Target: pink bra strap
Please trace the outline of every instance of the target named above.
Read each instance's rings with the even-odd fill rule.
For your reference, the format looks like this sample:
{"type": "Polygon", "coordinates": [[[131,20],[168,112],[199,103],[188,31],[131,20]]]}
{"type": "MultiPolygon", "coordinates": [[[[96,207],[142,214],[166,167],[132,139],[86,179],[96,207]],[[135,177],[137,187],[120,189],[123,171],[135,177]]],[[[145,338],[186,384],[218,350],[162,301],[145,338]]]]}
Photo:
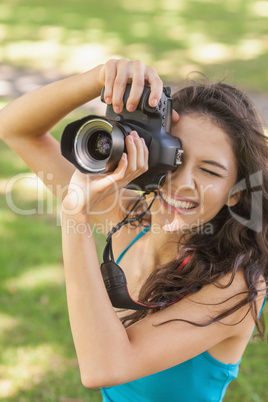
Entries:
{"type": "Polygon", "coordinates": [[[191,256],[189,254],[180,265],[177,270],[181,270],[189,261],[191,256]]]}

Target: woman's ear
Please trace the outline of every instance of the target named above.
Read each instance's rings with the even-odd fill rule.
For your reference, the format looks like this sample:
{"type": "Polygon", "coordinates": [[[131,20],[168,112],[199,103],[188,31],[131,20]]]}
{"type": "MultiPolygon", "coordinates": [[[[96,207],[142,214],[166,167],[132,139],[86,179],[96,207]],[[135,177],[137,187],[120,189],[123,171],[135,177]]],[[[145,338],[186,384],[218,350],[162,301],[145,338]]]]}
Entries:
{"type": "Polygon", "coordinates": [[[226,203],[227,206],[232,207],[236,205],[239,201],[241,197],[241,191],[238,191],[234,193],[230,195],[229,195],[228,199],[226,203]]]}
{"type": "Polygon", "coordinates": [[[179,120],[179,115],[173,108],[172,113],[172,125],[176,124],[179,120]]]}

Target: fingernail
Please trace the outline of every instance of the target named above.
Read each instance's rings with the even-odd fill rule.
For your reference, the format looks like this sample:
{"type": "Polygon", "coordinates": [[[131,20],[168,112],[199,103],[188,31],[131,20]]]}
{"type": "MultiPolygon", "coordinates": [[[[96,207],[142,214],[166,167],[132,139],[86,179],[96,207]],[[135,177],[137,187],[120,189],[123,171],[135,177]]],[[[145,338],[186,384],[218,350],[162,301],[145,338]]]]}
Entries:
{"type": "Polygon", "coordinates": [[[119,114],[121,112],[121,108],[117,106],[114,106],[114,109],[115,113],[119,114]]]}
{"type": "Polygon", "coordinates": [[[158,102],[158,100],[156,99],[152,99],[150,103],[152,107],[153,106],[157,106],[158,102]]]}
{"type": "Polygon", "coordinates": [[[111,98],[110,97],[106,97],[105,100],[106,103],[109,104],[111,103],[111,98]]]}
{"type": "Polygon", "coordinates": [[[133,112],[135,109],[133,105],[131,104],[127,106],[127,110],[130,112],[133,112]]]}
{"type": "Polygon", "coordinates": [[[133,145],[134,141],[131,135],[129,135],[129,139],[130,143],[132,143],[133,145]]]}

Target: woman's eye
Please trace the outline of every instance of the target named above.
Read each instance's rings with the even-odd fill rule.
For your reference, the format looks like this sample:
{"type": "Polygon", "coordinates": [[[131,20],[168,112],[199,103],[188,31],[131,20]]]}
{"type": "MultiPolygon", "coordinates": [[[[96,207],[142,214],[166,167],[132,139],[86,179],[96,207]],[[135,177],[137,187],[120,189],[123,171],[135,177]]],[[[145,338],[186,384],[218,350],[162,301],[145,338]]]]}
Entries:
{"type": "Polygon", "coordinates": [[[203,168],[201,168],[202,172],[203,170],[204,172],[209,174],[210,175],[217,176],[215,177],[219,177],[221,176],[213,171],[208,170],[203,168]]]}

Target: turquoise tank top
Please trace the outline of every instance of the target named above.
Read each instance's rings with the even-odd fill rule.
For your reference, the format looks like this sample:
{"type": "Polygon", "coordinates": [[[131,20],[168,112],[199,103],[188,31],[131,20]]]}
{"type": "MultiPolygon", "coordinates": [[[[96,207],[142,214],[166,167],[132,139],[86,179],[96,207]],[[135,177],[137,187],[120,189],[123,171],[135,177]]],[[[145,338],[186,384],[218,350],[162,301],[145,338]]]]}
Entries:
{"type": "MultiPolygon", "coordinates": [[[[229,383],[238,376],[240,360],[235,364],[226,364],[219,361],[212,357],[207,351],[185,362],[171,368],[124,384],[103,388],[101,390],[104,402],[176,402],[180,401],[185,402],[199,402],[222,401],[229,383]]],[[[145,233],[151,228],[147,227],[142,231],[136,237],[119,256],[116,262],[120,261],[128,249],[145,233]]],[[[264,306],[266,298],[265,299],[261,311],[264,306]]]]}

